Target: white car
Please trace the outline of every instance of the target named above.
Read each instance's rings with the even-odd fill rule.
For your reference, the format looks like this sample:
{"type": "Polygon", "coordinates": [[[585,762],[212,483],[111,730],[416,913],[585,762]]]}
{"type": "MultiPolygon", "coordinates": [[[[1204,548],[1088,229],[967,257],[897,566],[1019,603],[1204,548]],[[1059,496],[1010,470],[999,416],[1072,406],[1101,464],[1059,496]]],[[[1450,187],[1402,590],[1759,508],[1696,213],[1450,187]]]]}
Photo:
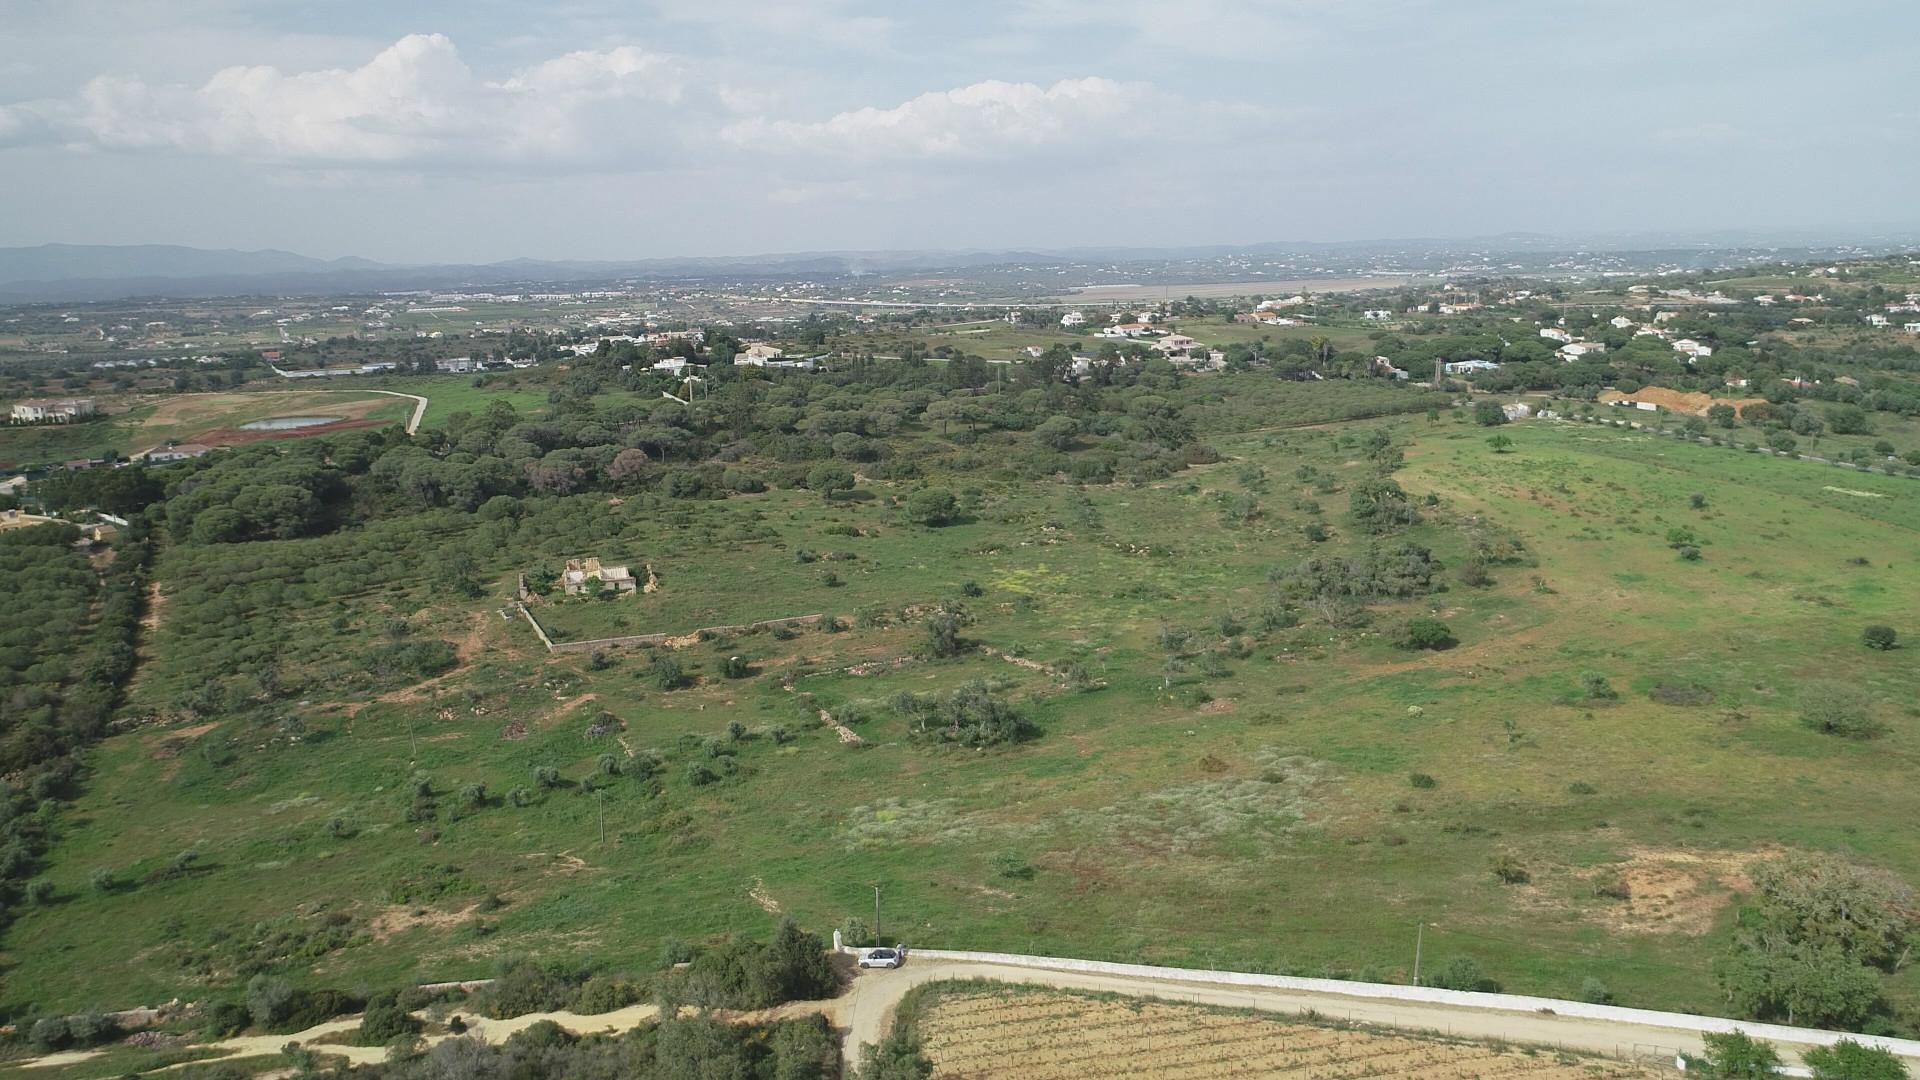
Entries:
{"type": "Polygon", "coordinates": [[[899,968],[903,962],[904,956],[900,950],[889,948],[876,948],[868,951],[859,958],[859,966],[863,968],[899,968]]]}

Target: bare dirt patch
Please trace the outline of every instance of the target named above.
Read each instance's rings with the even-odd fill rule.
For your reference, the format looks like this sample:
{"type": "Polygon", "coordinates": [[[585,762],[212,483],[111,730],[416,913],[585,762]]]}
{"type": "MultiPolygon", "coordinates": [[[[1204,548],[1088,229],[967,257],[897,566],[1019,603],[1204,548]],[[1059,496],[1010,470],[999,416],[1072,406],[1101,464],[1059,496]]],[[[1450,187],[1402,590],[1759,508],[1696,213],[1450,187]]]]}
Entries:
{"type": "Polygon", "coordinates": [[[1701,392],[1683,392],[1661,387],[1645,387],[1629,395],[1616,391],[1603,391],[1597,399],[1603,403],[1626,401],[1650,403],[1683,415],[1703,416],[1711,406],[1719,404],[1732,405],[1739,414],[1748,406],[1765,400],[1758,398],[1730,399],[1713,397],[1701,392]]]}
{"type": "Polygon", "coordinates": [[[381,942],[405,931],[421,928],[450,928],[466,920],[475,910],[471,906],[456,912],[452,912],[402,905],[395,905],[384,909],[368,920],[367,928],[374,941],[381,942]]]}
{"type": "Polygon", "coordinates": [[[149,582],[146,609],[139,622],[144,632],[150,634],[158,630],[161,620],[164,597],[158,581],[149,582]]]}
{"type": "Polygon", "coordinates": [[[552,854],[544,852],[530,852],[524,858],[548,860],[548,872],[565,875],[569,875],[590,869],[588,864],[582,859],[567,852],[552,854]]]}
{"type": "Polygon", "coordinates": [[[756,877],[748,892],[749,897],[767,913],[777,915],[782,913],[783,908],[779,901],[768,892],[762,879],[756,877]]]}
{"type": "Polygon", "coordinates": [[[1734,894],[1752,889],[1746,868],[1755,861],[1773,856],[1773,850],[1741,852],[1708,852],[1655,848],[1629,848],[1625,862],[1599,869],[1589,876],[1596,885],[1623,885],[1629,897],[1599,911],[1599,919],[1613,929],[1634,932],[1662,932],[1701,935],[1711,930],[1721,911],[1732,902],[1734,894]]]}

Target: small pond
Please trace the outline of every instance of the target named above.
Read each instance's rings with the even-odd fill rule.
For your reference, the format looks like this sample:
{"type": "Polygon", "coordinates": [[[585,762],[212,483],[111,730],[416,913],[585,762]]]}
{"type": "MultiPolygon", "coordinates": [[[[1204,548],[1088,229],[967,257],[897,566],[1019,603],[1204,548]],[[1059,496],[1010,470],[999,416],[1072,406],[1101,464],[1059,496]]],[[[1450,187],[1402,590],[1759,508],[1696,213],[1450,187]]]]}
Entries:
{"type": "Polygon", "coordinates": [[[335,416],[282,416],[254,420],[241,424],[241,430],[280,430],[300,428],[322,425],[337,422],[343,418],[335,416]]]}

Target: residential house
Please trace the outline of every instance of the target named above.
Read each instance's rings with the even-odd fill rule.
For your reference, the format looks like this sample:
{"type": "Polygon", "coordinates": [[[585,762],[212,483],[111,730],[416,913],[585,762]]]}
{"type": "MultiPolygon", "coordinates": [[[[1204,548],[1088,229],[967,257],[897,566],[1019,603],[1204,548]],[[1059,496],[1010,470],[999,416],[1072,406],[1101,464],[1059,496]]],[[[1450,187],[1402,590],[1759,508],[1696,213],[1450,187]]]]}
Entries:
{"type": "Polygon", "coordinates": [[[691,367],[704,366],[695,364],[682,357],[674,356],[657,361],[651,366],[651,370],[678,377],[682,376],[691,367]]]}
{"type": "Polygon", "coordinates": [[[601,590],[609,590],[618,593],[631,593],[637,591],[638,583],[627,566],[603,566],[597,557],[581,560],[569,560],[562,576],[562,585],[566,595],[583,595],[594,589],[588,581],[597,581],[601,590]]]}
{"type": "Polygon", "coordinates": [[[762,343],[758,343],[749,346],[734,358],[733,363],[738,366],[766,366],[772,361],[782,359],[785,355],[782,349],[762,343]]]}
{"type": "Polygon", "coordinates": [[[1683,338],[1673,342],[1672,347],[1677,352],[1684,353],[1695,359],[1711,356],[1714,352],[1712,347],[1690,338],[1683,338]]]}
{"type": "Polygon", "coordinates": [[[1502,412],[1509,421],[1519,420],[1529,418],[1533,415],[1534,411],[1531,405],[1521,402],[1507,404],[1502,406],[1502,412]]]}
{"type": "Polygon", "coordinates": [[[1458,374],[1499,370],[1501,365],[1495,362],[1475,359],[1463,361],[1445,363],[1442,368],[1446,374],[1458,374]]]}
{"type": "Polygon", "coordinates": [[[1577,341],[1562,346],[1558,351],[1559,355],[1566,361],[1575,361],[1591,355],[1596,355],[1607,351],[1604,343],[1597,342],[1577,341]]]}
{"type": "Polygon", "coordinates": [[[1389,309],[1368,309],[1363,312],[1363,318],[1370,321],[1387,321],[1393,318],[1393,312],[1389,309]]]}
{"type": "Polygon", "coordinates": [[[1623,315],[1618,315],[1609,320],[1609,324],[1615,328],[1624,330],[1636,326],[1635,322],[1623,315]]]}
{"type": "Polygon", "coordinates": [[[1164,354],[1170,355],[1176,353],[1189,353],[1200,347],[1202,343],[1191,337],[1177,333],[1169,334],[1153,344],[1152,348],[1164,354]]]}
{"type": "Polygon", "coordinates": [[[1369,370],[1371,374],[1393,378],[1397,380],[1406,380],[1410,378],[1410,373],[1405,369],[1397,367],[1388,357],[1375,355],[1369,363],[1369,370]]]}
{"type": "Polygon", "coordinates": [[[1654,312],[1653,321],[1656,323],[1664,323],[1679,317],[1680,312],[1668,310],[1654,312]]]}
{"type": "Polygon", "coordinates": [[[446,373],[461,374],[471,373],[477,370],[477,363],[472,357],[468,356],[435,360],[435,366],[438,371],[446,373]]]}
{"type": "Polygon", "coordinates": [[[131,455],[132,459],[149,464],[165,464],[196,458],[210,452],[213,447],[196,443],[182,443],[174,445],[153,447],[131,455]]]}
{"type": "Polygon", "coordinates": [[[1301,306],[1308,303],[1304,295],[1294,295],[1294,296],[1282,299],[1271,299],[1262,301],[1256,305],[1256,310],[1266,311],[1301,306]]]}
{"type": "Polygon", "coordinates": [[[1064,328],[1070,328],[1084,325],[1087,321],[1085,315],[1079,311],[1071,311],[1061,315],[1060,324],[1064,328]]]}
{"type": "Polygon", "coordinates": [[[1920,321],[1904,323],[1902,329],[1906,332],[1912,334],[1920,334],[1920,321]]]}
{"type": "Polygon", "coordinates": [[[1128,322],[1114,325],[1099,331],[1096,336],[1111,338],[1137,338],[1151,335],[1155,332],[1153,327],[1139,322],[1128,322]]]}
{"type": "Polygon", "coordinates": [[[1575,340],[1572,334],[1565,330],[1552,327],[1540,329],[1539,334],[1541,338],[1555,341],[1564,344],[1570,344],[1575,340]]]}
{"type": "Polygon", "coordinates": [[[65,423],[94,416],[98,413],[96,401],[90,398],[72,398],[68,399],[26,399],[12,404],[11,421],[15,423],[65,423]]]}
{"type": "Polygon", "coordinates": [[[1876,313],[1866,316],[1866,321],[1874,327],[1883,328],[1890,325],[1890,321],[1886,315],[1876,313]]]}

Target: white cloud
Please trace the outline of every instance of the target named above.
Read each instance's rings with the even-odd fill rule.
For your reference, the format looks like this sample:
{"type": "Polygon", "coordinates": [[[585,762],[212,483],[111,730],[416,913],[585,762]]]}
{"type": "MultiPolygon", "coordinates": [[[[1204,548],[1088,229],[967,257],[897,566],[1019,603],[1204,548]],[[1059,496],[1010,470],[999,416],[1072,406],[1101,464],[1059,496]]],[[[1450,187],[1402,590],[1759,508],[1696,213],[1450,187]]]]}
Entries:
{"type": "Polygon", "coordinates": [[[544,170],[559,166],[624,170],[738,165],[741,155],[780,160],[804,173],[771,198],[788,204],[818,197],[850,161],[997,162],[1086,147],[1119,147],[1148,131],[1158,143],[1201,141],[1249,118],[1241,107],[1188,102],[1144,84],[1094,76],[1039,83],[990,80],[818,118],[785,114],[792,95],[764,81],[715,79],[708,65],[631,45],[566,52],[491,78],[474,71],[444,34],[404,36],[357,66],[298,72],[261,64],[223,68],[197,85],[114,75],[96,76],[70,98],[0,106],[0,146],[39,143],[86,149],[171,152],[264,163],[282,172],[326,173],[331,179],[369,171],[544,170]]]}
{"type": "Polygon", "coordinates": [[[110,149],[170,149],[281,164],[342,166],[510,164],[623,157],[672,135],[671,125],[657,122],[683,111],[720,111],[712,99],[689,110],[688,75],[678,59],[632,47],[567,53],[490,83],[474,74],[445,35],[405,36],[357,68],[288,73],[271,66],[236,66],[219,70],[198,87],[111,76],[91,79],[74,99],[0,107],[0,143],[30,136],[110,149]]]}
{"type": "Polygon", "coordinates": [[[924,158],[979,158],[1113,137],[1159,102],[1150,87],[1091,77],[1058,81],[1050,86],[989,80],[950,90],[923,94],[892,108],[869,107],[843,112],[818,122],[754,119],[730,125],[722,134],[730,144],[766,150],[924,158]]]}

